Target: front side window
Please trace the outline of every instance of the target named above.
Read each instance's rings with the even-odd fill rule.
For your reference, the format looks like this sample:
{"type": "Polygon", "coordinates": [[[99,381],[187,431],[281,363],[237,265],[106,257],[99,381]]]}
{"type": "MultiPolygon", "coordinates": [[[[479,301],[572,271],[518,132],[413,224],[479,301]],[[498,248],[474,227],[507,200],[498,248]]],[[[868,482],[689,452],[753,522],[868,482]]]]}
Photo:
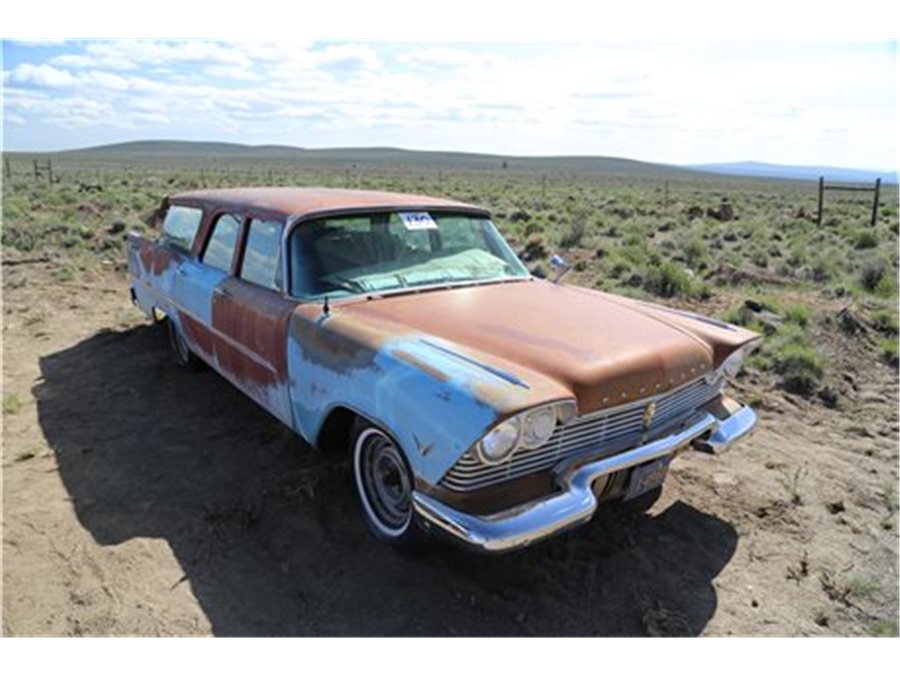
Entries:
{"type": "Polygon", "coordinates": [[[203,214],[202,209],[175,205],[171,205],[167,211],[162,226],[161,242],[190,253],[194,238],[199,228],[203,214]]]}
{"type": "Polygon", "coordinates": [[[359,294],[384,292],[425,286],[500,280],[529,277],[529,273],[488,219],[482,216],[455,213],[399,211],[323,219],[299,224],[291,233],[289,247],[290,291],[295,297],[314,298],[325,296],[336,297],[359,294]]]}
{"type": "Polygon", "coordinates": [[[275,290],[279,289],[280,275],[279,254],[282,225],[278,222],[258,220],[254,219],[250,223],[244,251],[242,267],[240,275],[242,279],[261,286],[275,290]]]}
{"type": "Polygon", "coordinates": [[[219,217],[216,221],[202,257],[202,263],[225,272],[230,272],[233,257],[241,224],[240,218],[231,214],[226,214],[219,217]]]}

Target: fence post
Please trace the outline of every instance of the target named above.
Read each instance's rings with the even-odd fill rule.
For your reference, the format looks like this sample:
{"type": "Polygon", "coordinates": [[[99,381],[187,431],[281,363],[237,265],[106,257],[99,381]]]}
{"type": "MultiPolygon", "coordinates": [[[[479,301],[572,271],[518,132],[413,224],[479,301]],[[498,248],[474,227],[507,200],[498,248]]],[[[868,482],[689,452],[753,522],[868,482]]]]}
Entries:
{"type": "Polygon", "coordinates": [[[669,182],[670,181],[666,180],[664,186],[664,211],[665,215],[668,215],[669,207],[669,182]]]}
{"type": "Polygon", "coordinates": [[[7,180],[11,180],[11,167],[9,158],[7,157],[8,158],[4,158],[4,162],[5,174],[7,180]]]}
{"type": "Polygon", "coordinates": [[[53,178],[52,161],[48,159],[47,162],[48,184],[53,184],[53,178]]]}
{"type": "Polygon", "coordinates": [[[819,180],[818,189],[818,202],[817,221],[817,225],[821,226],[822,222],[823,212],[824,182],[824,176],[820,176],[819,180]]]}
{"type": "Polygon", "coordinates": [[[873,228],[876,225],[878,212],[879,200],[880,187],[881,179],[877,178],[875,182],[873,207],[871,224],[873,228]]]}

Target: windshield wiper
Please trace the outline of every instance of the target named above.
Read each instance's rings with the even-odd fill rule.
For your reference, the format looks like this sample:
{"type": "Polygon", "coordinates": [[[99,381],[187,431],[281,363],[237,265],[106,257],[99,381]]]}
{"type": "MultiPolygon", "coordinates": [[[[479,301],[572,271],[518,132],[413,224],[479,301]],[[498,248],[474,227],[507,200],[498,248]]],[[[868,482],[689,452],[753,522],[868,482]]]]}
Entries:
{"type": "Polygon", "coordinates": [[[362,283],[354,279],[342,277],[333,277],[328,281],[334,285],[349,291],[359,293],[366,293],[370,292],[362,283]]]}

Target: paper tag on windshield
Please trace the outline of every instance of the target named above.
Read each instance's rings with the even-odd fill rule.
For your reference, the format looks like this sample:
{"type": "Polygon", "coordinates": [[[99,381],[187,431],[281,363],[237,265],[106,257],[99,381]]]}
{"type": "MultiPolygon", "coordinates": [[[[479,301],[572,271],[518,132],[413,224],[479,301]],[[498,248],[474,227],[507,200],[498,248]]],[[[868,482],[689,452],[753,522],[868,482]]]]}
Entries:
{"type": "Polygon", "coordinates": [[[407,230],[425,230],[438,229],[438,227],[428,212],[400,212],[398,215],[404,224],[407,230]]]}

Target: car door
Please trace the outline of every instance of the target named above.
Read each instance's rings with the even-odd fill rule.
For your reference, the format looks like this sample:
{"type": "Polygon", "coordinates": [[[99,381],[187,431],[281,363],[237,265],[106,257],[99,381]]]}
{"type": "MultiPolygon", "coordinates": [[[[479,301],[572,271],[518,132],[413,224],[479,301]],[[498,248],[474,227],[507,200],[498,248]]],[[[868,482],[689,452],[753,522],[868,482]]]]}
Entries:
{"type": "Polygon", "coordinates": [[[282,291],[280,256],[283,223],[274,219],[251,218],[245,223],[240,250],[235,262],[235,274],[224,279],[213,292],[212,324],[217,337],[216,345],[218,362],[222,372],[246,393],[286,424],[293,427],[289,395],[286,349],[289,318],[297,303],[285,297],[282,291]]]}
{"type": "Polygon", "coordinates": [[[196,283],[192,283],[189,273],[196,265],[194,251],[202,236],[203,208],[192,204],[171,204],[167,202],[162,220],[161,232],[154,245],[143,246],[139,252],[140,274],[143,286],[135,289],[138,296],[149,293],[152,297],[144,299],[144,304],[162,310],[180,330],[194,351],[209,355],[212,342],[209,324],[210,309],[197,299],[196,283]]]}
{"type": "Polygon", "coordinates": [[[176,268],[173,294],[180,307],[181,325],[186,339],[197,354],[215,366],[217,357],[215,329],[213,323],[213,309],[215,289],[231,274],[234,257],[244,216],[234,213],[217,213],[212,216],[208,234],[197,257],[185,257],[176,268]]]}

